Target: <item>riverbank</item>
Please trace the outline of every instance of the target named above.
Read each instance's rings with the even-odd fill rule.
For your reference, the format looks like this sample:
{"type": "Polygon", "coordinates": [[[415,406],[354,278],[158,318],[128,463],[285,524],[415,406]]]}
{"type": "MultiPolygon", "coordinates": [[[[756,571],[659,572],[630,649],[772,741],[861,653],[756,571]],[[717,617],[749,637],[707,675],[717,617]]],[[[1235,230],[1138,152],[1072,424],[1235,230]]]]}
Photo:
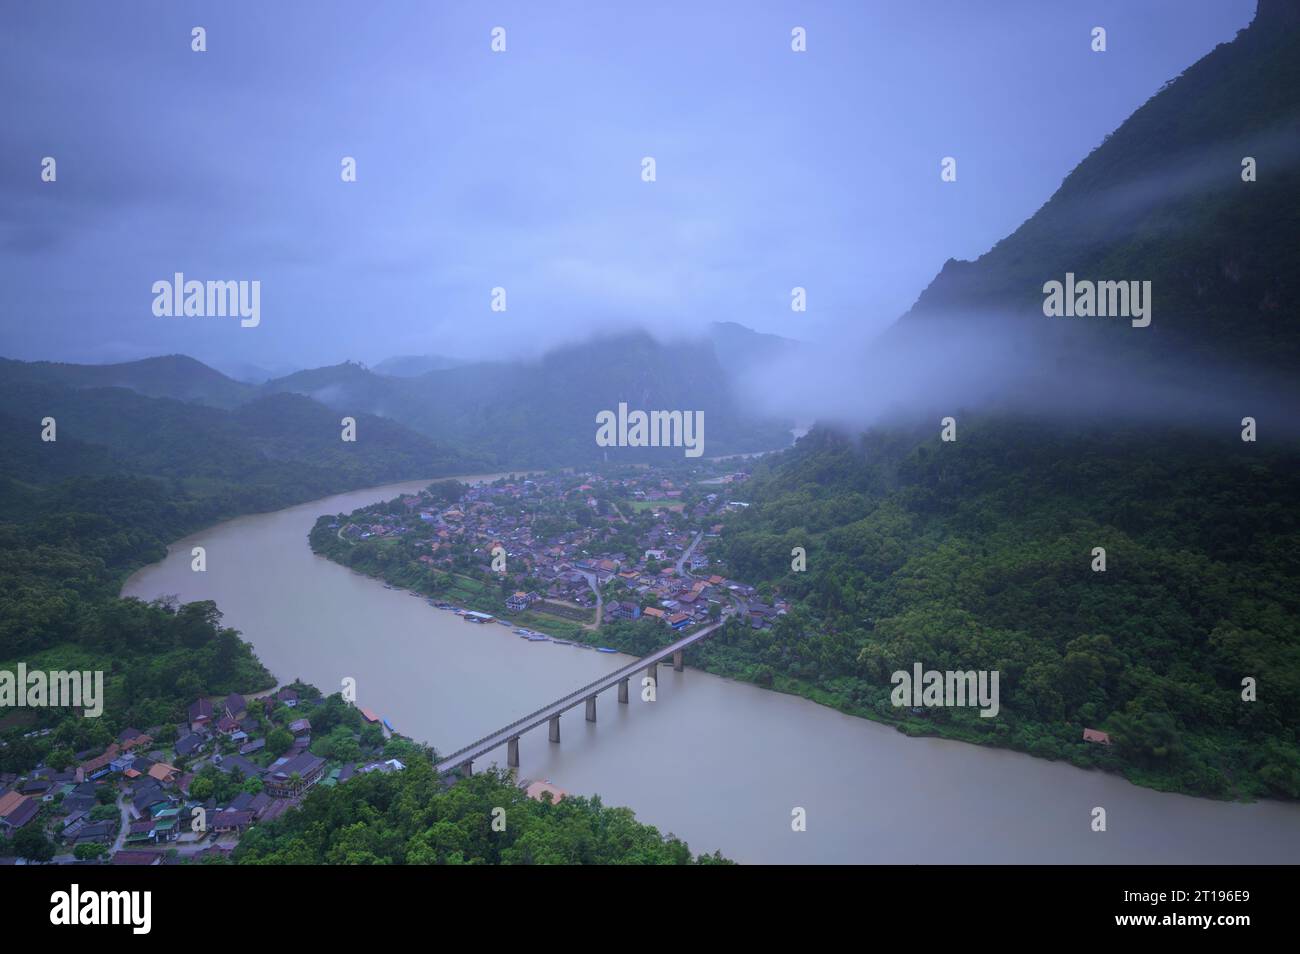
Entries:
{"type": "MultiPolygon", "coordinates": [[[[849,667],[840,678],[809,677],[809,663],[840,647],[816,648],[818,623],[799,606],[768,607],[745,582],[716,567],[695,573],[685,566],[709,526],[721,522],[730,508],[726,497],[664,472],[643,478],[535,474],[524,486],[494,487],[494,496],[469,493],[470,504],[440,495],[438,504],[393,499],[345,515],[320,517],[308,536],[313,552],[393,587],[508,620],[513,624],[587,646],[606,646],[638,657],[669,643],[677,633],[708,622],[702,608],[720,603],[739,616],[723,633],[692,649],[691,665],[699,670],[797,696],[890,727],[909,737],[931,737],[1000,748],[1113,774],[1150,789],[1245,802],[1265,794],[1231,784],[1214,787],[1179,770],[1180,760],[1168,758],[1160,771],[1149,771],[1122,746],[1088,743],[1085,723],[1046,721],[1020,707],[1004,680],[1000,718],[986,720],[967,708],[900,708],[892,704],[888,679],[864,680],[860,667],[849,667]],[[612,606],[621,601],[620,622],[598,624],[585,612],[548,612],[554,604],[533,595],[527,609],[507,609],[510,593],[564,589],[576,564],[591,587],[597,563],[611,576],[598,595],[612,606]],[[527,517],[516,523],[518,512],[556,513],[575,491],[616,529],[592,532],[580,522],[549,522],[546,539],[535,538],[527,517]],[[512,527],[511,552],[531,568],[510,578],[488,569],[485,556],[503,527],[512,527]],[[664,578],[657,563],[642,563],[636,554],[659,554],[661,545],[683,552],[664,578]],[[632,623],[637,605],[666,608],[675,626],[668,630],[665,616],[632,623]],[[635,529],[621,510],[629,498],[635,517],[635,529]],[[671,504],[639,497],[677,497],[671,504]],[[689,519],[664,514],[690,509],[689,519]],[[683,533],[694,536],[688,547],[683,533]]],[[[1223,778],[1234,779],[1230,766],[1223,766],[1223,778]]],[[[827,670],[814,662],[812,672],[827,670]]]]}
{"type": "MultiPolygon", "coordinates": [[[[1000,749],[931,738],[910,738],[878,722],[849,716],[801,697],[711,675],[692,662],[684,673],[661,669],[656,703],[634,695],[626,707],[602,695],[596,723],[585,722],[580,711],[563,719],[563,742],[550,743],[544,730],[520,739],[521,775],[549,779],[569,793],[598,793],[606,804],[628,805],[639,817],[707,852],[716,849],[741,862],[803,863],[1233,863],[1282,862],[1300,855],[1300,809],[1269,800],[1247,805],[1165,794],[1134,786],[1121,778],[1000,749]],[[1118,830],[1114,836],[1090,831],[1090,811],[1105,805],[1118,830]],[[808,809],[808,831],[790,830],[791,806],[808,809]]],[[[378,705],[405,734],[448,752],[627,663],[626,657],[521,640],[503,626],[475,626],[314,554],[303,541],[321,513],[349,512],[420,486],[407,484],[345,494],[270,514],[239,518],[174,544],[167,558],[135,575],[123,594],[148,599],[171,592],[185,601],[212,599],[283,683],[298,678],[331,691],[350,676],[362,706],[378,705]],[[189,570],[189,547],[202,542],[220,556],[202,575],[189,570]]]]}
{"type": "MultiPolygon", "coordinates": [[[[947,712],[928,710],[919,715],[881,703],[864,703],[854,696],[852,688],[838,690],[778,671],[746,652],[732,651],[728,644],[750,636],[741,620],[728,625],[728,629],[689,650],[688,663],[700,671],[801,698],[847,715],[888,727],[908,738],[933,738],[1009,751],[1085,769],[1103,772],[1148,789],[1222,801],[1252,802],[1255,798],[1199,792],[1176,784],[1171,777],[1120,765],[1112,748],[1076,740],[1067,758],[1055,758],[1019,745],[1007,722],[1016,716],[1006,711],[1001,720],[968,719],[960,722],[947,712]]],[[[515,625],[586,646],[607,647],[637,657],[659,648],[680,635],[660,624],[615,623],[594,628],[534,611],[513,612],[501,610],[505,594],[489,583],[459,574],[413,568],[411,564],[391,563],[358,567],[346,559],[352,547],[332,527],[329,516],[321,516],[309,534],[312,551],[355,573],[425,599],[445,600],[466,610],[497,616],[515,625]]]]}
{"type": "MultiPolygon", "coordinates": [[[[982,719],[971,710],[927,708],[921,711],[893,706],[887,682],[865,682],[860,678],[816,680],[799,675],[801,650],[816,623],[808,619],[778,618],[774,627],[749,628],[748,610],[754,603],[753,589],[738,583],[731,590],[706,590],[709,600],[721,600],[741,616],[724,633],[692,649],[693,668],[804,698],[851,716],[888,726],[909,737],[929,737],[999,748],[1113,774],[1147,788],[1221,800],[1249,801],[1262,795],[1230,785],[1217,789],[1173,771],[1147,771],[1116,746],[1087,743],[1083,723],[1043,723],[1007,704],[998,719],[982,719]],[[776,648],[788,662],[768,665],[776,648]]],[[[477,578],[456,571],[444,555],[441,567],[428,553],[442,551],[447,525],[439,510],[423,512],[424,521],[407,519],[409,505],[395,500],[347,516],[367,531],[360,541],[345,538],[339,521],[321,516],[309,535],[312,551],[355,571],[427,598],[445,600],[470,610],[500,616],[517,625],[590,646],[608,646],[637,657],[668,644],[677,634],[660,623],[622,622],[597,626],[587,619],[570,620],[536,610],[546,603],[537,601],[526,611],[502,611],[511,590],[544,589],[551,577],[477,578]]],[[[608,569],[625,560],[623,549],[583,538],[564,559],[599,561],[608,569]]],[[[647,573],[634,559],[621,564],[636,573],[624,591],[616,580],[609,583],[604,599],[640,601],[646,592],[647,573]]],[[[693,606],[705,606],[698,590],[706,581],[682,565],[703,536],[700,528],[718,517],[706,514],[702,524],[693,519],[695,540],[676,564],[677,577],[696,584],[693,606]]],[[[513,509],[501,514],[489,506],[477,519],[477,547],[487,548],[498,520],[512,520],[513,509]]],[[[553,493],[556,498],[538,497],[530,506],[553,506],[570,492],[563,482],[551,487],[539,474],[532,494],[553,493]]],[[[539,545],[524,532],[514,545],[524,554],[537,554],[539,545]]],[[[451,502],[446,509],[457,534],[463,531],[460,506],[451,502]]],[[[637,501],[656,511],[686,506],[637,501]]],[[[584,490],[599,494],[600,480],[590,476],[584,490]]],[[[674,607],[675,589],[662,592],[665,607],[674,607]]],[[[643,537],[632,549],[652,545],[653,537],[643,537]]],[[[610,500],[611,512],[618,513],[618,500],[610,500]]],[[[697,611],[694,625],[702,625],[703,616],[697,611]]]]}

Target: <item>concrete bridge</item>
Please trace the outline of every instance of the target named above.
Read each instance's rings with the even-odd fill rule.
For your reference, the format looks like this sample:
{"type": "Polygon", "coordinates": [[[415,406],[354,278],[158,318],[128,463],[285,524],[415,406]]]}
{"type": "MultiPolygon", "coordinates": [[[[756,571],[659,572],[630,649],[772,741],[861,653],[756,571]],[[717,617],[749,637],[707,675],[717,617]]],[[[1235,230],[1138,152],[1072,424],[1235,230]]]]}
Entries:
{"type": "Polygon", "coordinates": [[[686,636],[565,696],[439,760],[434,767],[437,773],[446,774],[459,769],[468,776],[472,771],[472,762],[503,745],[507,745],[507,766],[513,768],[519,767],[519,739],[522,734],[545,723],[549,723],[549,738],[552,743],[560,742],[560,715],[583,704],[587,721],[596,722],[596,699],[599,692],[618,686],[618,703],[628,704],[629,682],[640,670],[657,681],[657,665],[671,659],[674,670],[683,671],[683,649],[711,635],[727,621],[725,615],[722,620],[686,636]]]}

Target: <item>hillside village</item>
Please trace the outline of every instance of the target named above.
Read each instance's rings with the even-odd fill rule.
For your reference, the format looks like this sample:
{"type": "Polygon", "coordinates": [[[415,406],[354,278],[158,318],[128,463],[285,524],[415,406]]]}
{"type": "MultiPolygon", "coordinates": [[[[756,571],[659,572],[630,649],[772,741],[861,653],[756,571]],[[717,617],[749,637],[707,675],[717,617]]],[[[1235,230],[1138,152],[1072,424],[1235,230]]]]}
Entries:
{"type": "Polygon", "coordinates": [[[530,614],[577,622],[588,632],[618,621],[648,619],[680,632],[728,615],[746,619],[754,628],[765,628],[789,608],[783,601],[763,602],[751,585],[726,577],[710,554],[727,512],[748,506],[734,496],[749,477],[744,470],[698,479],[654,469],[637,469],[625,474],[565,473],[507,478],[470,487],[439,485],[323,522],[312,543],[355,567],[367,570],[366,561],[333,546],[333,538],[352,546],[369,544],[386,580],[434,598],[434,605],[459,610],[473,621],[530,614]],[[488,584],[489,589],[457,588],[456,578],[488,584]],[[463,610],[449,599],[459,595],[475,605],[463,610]]]}
{"type": "Polygon", "coordinates": [[[77,752],[75,765],[58,768],[41,766],[21,776],[0,774],[0,862],[47,861],[69,864],[159,865],[227,859],[248,827],[271,821],[298,804],[315,787],[342,784],[360,773],[401,771],[406,760],[423,755],[421,747],[387,731],[376,714],[344,702],[339,694],[325,699],[315,687],[296,683],[256,697],[199,698],[189,706],[184,723],[125,729],[102,751],[77,752]]]}

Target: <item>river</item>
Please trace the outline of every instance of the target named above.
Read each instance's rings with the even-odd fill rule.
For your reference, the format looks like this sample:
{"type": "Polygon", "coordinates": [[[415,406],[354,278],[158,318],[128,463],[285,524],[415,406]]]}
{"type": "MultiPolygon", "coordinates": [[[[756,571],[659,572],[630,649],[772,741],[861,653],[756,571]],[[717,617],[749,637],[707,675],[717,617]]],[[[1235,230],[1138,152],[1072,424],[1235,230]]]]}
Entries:
{"type": "MultiPolygon", "coordinates": [[[[634,809],[639,819],[686,839],[695,851],[714,851],[750,863],[1275,863],[1300,861],[1300,805],[1272,802],[1226,803],[1144,790],[1120,778],[1001,750],[942,740],[907,738],[895,730],[796,698],[691,670],[661,667],[657,701],[619,705],[612,691],[598,698],[598,722],[586,723],[581,706],[563,715],[561,744],[550,743],[544,726],[522,737],[520,774],[634,809]],[[1093,807],[1106,808],[1107,831],[1091,831],[1093,807]],[[794,809],[805,811],[806,831],[791,829],[794,809]]],[[[397,730],[448,753],[626,663],[629,657],[520,639],[502,625],[475,625],[312,554],[306,536],[319,514],[345,512],[425,486],[419,481],[348,493],[273,513],[237,518],[175,543],[164,560],[131,576],[122,594],[148,599],[171,593],[185,601],[212,599],[282,683],[298,678],[334,692],[346,676],[356,680],[358,702],[388,718],[397,730]],[[207,572],[190,570],[190,547],[206,547],[207,572]]],[[[504,765],[504,747],[493,755],[504,765]]]]}

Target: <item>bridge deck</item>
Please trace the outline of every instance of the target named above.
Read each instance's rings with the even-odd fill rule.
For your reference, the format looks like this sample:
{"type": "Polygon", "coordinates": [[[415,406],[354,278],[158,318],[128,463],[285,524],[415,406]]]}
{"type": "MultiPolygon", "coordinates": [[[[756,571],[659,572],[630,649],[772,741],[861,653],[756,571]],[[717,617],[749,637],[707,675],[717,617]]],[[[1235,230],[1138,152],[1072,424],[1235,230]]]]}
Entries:
{"type": "Polygon", "coordinates": [[[635,661],[541,708],[441,759],[435,766],[436,773],[445,774],[483,756],[518,736],[581,704],[588,698],[614,686],[638,671],[672,656],[676,652],[705,638],[725,623],[725,619],[682,638],[635,661]]]}

